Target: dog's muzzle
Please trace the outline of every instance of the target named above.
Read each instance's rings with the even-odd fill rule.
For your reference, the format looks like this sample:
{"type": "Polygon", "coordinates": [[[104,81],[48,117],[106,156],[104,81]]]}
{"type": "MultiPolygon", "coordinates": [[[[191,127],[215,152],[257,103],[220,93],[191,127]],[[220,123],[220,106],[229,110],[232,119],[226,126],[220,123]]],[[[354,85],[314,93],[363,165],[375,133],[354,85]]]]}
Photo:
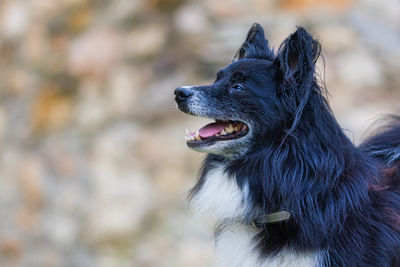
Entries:
{"type": "Polygon", "coordinates": [[[188,112],[188,100],[193,94],[193,89],[190,87],[185,86],[183,87],[179,87],[174,90],[175,100],[177,104],[179,109],[184,112],[188,112]]]}

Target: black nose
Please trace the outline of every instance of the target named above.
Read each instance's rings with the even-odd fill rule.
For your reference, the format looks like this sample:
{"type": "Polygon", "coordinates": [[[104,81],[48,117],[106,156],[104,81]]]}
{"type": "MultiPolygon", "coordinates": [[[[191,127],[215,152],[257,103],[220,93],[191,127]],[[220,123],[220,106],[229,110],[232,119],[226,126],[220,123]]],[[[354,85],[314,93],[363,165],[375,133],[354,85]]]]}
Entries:
{"type": "Polygon", "coordinates": [[[193,93],[193,91],[189,88],[191,87],[179,87],[174,91],[175,97],[175,99],[177,103],[183,102],[184,101],[188,99],[193,93]]]}

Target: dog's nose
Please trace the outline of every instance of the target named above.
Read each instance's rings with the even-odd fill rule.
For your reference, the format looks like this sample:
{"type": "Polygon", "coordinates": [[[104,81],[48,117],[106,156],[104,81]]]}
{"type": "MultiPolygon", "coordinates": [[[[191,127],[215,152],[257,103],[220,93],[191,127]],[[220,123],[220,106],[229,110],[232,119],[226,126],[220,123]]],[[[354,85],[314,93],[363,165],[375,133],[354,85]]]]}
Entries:
{"type": "Polygon", "coordinates": [[[193,91],[189,88],[191,87],[179,87],[174,90],[175,100],[179,103],[184,101],[188,99],[193,93],[193,91]]]}

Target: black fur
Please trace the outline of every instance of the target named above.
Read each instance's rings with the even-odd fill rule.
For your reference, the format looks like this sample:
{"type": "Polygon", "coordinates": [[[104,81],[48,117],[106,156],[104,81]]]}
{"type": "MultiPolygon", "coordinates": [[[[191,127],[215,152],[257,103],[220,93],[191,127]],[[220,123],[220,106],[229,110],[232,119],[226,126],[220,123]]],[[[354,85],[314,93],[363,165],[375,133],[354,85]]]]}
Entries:
{"type": "MultiPolygon", "coordinates": [[[[207,173],[217,165],[224,165],[228,174],[236,180],[239,187],[249,186],[249,199],[253,210],[261,209],[264,214],[284,210],[291,211],[292,219],[281,223],[261,225],[262,230],[256,237],[259,251],[265,256],[278,251],[284,247],[290,247],[297,251],[323,251],[321,266],[380,266],[400,266],[400,119],[395,120],[384,132],[369,139],[358,148],[345,135],[333,115],[324,96],[324,89],[318,82],[315,70],[315,64],[320,53],[320,44],[301,26],[281,44],[276,57],[269,47],[261,26],[256,24],[250,29],[245,42],[236,54],[236,61],[218,73],[217,79],[212,85],[193,88],[193,99],[181,104],[188,113],[218,119],[232,119],[244,121],[251,130],[246,143],[233,143],[228,147],[209,154],[204,162],[198,183],[191,192],[192,197],[201,189],[207,173]]],[[[250,221],[255,214],[250,211],[245,219],[250,221]]]]}

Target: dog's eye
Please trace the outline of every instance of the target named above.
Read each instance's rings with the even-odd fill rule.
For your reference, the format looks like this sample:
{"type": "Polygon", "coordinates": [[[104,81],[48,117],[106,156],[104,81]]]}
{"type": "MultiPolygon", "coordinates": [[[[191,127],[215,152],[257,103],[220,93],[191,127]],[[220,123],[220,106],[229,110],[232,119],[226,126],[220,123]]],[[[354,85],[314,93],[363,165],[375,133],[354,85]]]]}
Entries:
{"type": "Polygon", "coordinates": [[[243,91],[244,89],[243,85],[239,84],[234,84],[231,88],[232,91],[243,91]]]}

